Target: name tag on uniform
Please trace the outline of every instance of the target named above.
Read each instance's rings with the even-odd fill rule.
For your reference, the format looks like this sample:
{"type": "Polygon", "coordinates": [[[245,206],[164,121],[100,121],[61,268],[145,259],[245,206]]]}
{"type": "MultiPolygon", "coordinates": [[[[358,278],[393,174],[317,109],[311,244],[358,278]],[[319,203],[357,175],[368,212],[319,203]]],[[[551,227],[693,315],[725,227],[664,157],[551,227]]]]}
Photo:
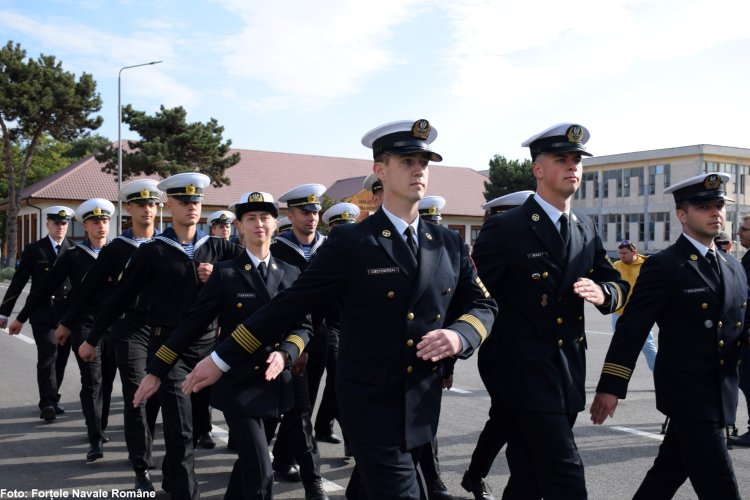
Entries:
{"type": "Polygon", "coordinates": [[[683,289],[683,293],[686,294],[691,294],[704,293],[709,291],[709,287],[701,287],[699,288],[695,288],[683,289]]]}
{"type": "Polygon", "coordinates": [[[246,292],[238,292],[237,295],[238,298],[254,298],[256,297],[256,293],[246,292]]]}
{"type": "Polygon", "coordinates": [[[527,259],[533,259],[537,258],[546,257],[548,256],[548,252],[538,252],[536,253],[531,253],[527,254],[527,259]]]}
{"type": "Polygon", "coordinates": [[[397,274],[401,271],[399,267],[389,267],[385,268],[381,268],[367,269],[367,275],[378,275],[393,274],[397,274]]]}

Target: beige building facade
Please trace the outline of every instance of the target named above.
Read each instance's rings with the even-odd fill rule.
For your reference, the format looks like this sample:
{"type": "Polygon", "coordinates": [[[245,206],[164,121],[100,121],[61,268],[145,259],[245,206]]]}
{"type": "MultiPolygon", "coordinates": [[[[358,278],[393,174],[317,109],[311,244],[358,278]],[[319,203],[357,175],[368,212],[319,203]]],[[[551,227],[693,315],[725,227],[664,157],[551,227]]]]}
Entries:
{"type": "MultiPolygon", "coordinates": [[[[574,208],[588,214],[598,226],[605,248],[611,255],[616,253],[618,244],[624,240],[630,240],[636,245],[640,253],[651,254],[663,249],[673,243],[681,233],[681,226],[675,214],[673,197],[662,193],[664,188],[692,176],[707,172],[727,172],[731,177],[726,189],[728,196],[736,202],[726,204],[727,220],[724,230],[737,240],[736,232],[743,215],[750,214],[750,149],[711,145],[687,146],[587,158],[583,159],[583,176],[580,188],[576,194],[573,203],[574,208]]],[[[740,256],[744,251],[735,240],[732,252],[740,256]]]]}

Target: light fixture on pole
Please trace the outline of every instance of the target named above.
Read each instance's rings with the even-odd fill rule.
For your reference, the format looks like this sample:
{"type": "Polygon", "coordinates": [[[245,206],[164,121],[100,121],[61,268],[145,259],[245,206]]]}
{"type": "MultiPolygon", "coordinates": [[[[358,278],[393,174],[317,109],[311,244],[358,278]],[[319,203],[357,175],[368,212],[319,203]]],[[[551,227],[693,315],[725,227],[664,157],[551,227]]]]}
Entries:
{"type": "MultiPolygon", "coordinates": [[[[122,67],[118,73],[118,194],[122,187],[122,152],[121,131],[122,117],[121,94],[121,75],[124,70],[132,68],[157,64],[161,63],[163,61],[153,61],[151,62],[122,67]]],[[[117,222],[117,233],[121,235],[122,229],[122,202],[118,197],[117,222]]]]}

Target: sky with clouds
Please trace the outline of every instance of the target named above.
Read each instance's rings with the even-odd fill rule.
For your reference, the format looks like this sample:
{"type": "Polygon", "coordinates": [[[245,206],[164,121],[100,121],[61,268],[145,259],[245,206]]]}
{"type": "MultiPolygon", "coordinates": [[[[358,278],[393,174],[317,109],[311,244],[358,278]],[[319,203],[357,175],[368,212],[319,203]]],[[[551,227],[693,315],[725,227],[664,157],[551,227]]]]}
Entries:
{"type": "MultiPolygon", "coordinates": [[[[494,154],[523,159],[529,154],[519,145],[528,137],[558,122],[575,121],[589,127],[592,137],[587,148],[596,155],[705,143],[750,148],[750,29],[750,3],[745,0],[580,0],[574,3],[551,0],[439,0],[425,1],[293,0],[266,1],[250,0],[0,0],[0,31],[35,57],[42,53],[56,56],[68,72],[93,74],[104,102],[101,135],[117,139],[117,85],[119,68],[161,59],[162,64],[129,69],[122,72],[122,102],[152,113],[161,105],[186,107],[190,122],[217,118],[236,148],[361,158],[371,157],[359,140],[371,128],[392,120],[428,118],[440,134],[432,147],[444,156],[444,164],[483,169],[494,154]]],[[[136,137],[123,126],[123,138],[136,137]]]]}

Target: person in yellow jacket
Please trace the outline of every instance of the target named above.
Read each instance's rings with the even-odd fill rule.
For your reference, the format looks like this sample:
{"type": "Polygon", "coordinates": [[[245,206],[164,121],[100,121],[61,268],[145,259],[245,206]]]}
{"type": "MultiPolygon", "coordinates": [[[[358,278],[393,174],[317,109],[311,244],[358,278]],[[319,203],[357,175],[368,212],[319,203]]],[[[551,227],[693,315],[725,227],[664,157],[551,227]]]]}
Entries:
{"type": "MultiPolygon", "coordinates": [[[[645,261],[647,257],[637,253],[636,246],[630,241],[626,240],[621,242],[618,248],[620,259],[612,265],[620,272],[623,280],[627,281],[630,285],[630,291],[627,297],[628,301],[632,293],[642,265],[645,261]]],[[[648,368],[653,372],[655,360],[657,352],[657,348],[653,334],[653,330],[651,330],[642,348],[642,352],[646,360],[648,368]]],[[[626,304],[621,308],[612,313],[611,318],[612,330],[615,331],[616,324],[627,304],[627,299],[626,304]]]]}

